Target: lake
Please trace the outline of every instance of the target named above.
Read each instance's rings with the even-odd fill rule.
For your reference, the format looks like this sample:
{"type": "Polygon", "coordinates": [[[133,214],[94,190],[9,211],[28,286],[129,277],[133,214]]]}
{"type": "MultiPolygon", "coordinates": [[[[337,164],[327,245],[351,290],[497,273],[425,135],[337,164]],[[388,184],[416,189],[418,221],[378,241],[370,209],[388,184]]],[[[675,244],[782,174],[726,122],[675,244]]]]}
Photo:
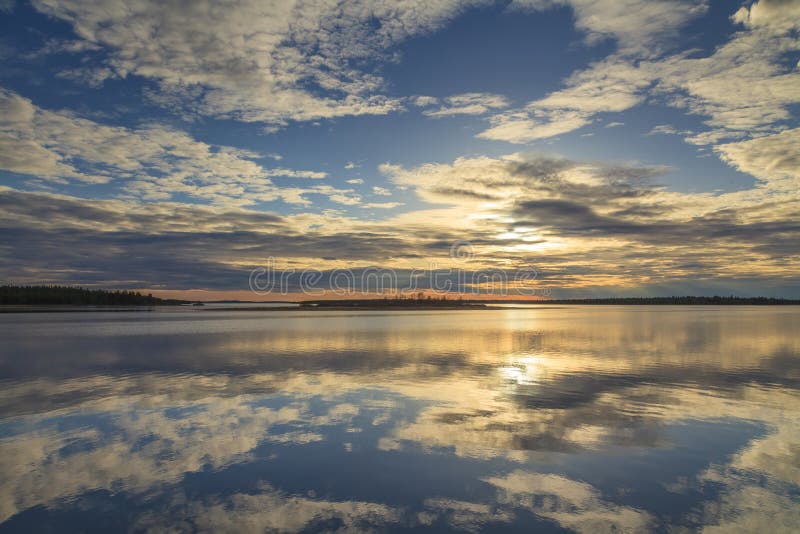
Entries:
{"type": "Polygon", "coordinates": [[[244,311],[167,309],[150,312],[0,314],[0,532],[140,532],[361,531],[622,532],[741,531],[796,532],[800,526],[800,307],[554,306],[519,309],[411,311],[244,311]]]}

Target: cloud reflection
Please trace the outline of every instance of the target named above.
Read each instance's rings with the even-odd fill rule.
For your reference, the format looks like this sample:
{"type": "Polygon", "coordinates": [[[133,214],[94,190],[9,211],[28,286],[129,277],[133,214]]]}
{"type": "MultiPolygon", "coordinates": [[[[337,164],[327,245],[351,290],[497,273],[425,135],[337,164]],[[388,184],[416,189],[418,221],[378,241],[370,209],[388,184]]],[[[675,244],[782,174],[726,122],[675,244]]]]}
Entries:
{"type": "Polygon", "coordinates": [[[675,519],[628,501],[617,484],[637,485],[637,472],[602,474],[610,455],[649,455],[654,466],[673,452],[707,456],[709,463],[692,473],[671,472],[669,462],[647,475],[666,493],[693,495],[694,509],[684,511],[681,525],[743,526],[766,516],[742,503],[755,495],[778,523],[792,524],[796,508],[800,438],[798,381],[800,338],[790,333],[797,316],[793,309],[672,311],[568,308],[516,310],[475,314],[451,313],[413,314],[296,316],[252,315],[234,321],[226,314],[211,312],[201,318],[167,317],[149,334],[136,317],[119,316],[104,324],[78,325],[63,317],[38,326],[50,336],[25,336],[26,324],[2,325],[8,343],[0,361],[6,380],[0,394],[0,413],[4,414],[0,444],[0,511],[6,521],[33,514],[39,505],[51,515],[96,491],[151,505],[136,521],[143,531],[189,516],[199,530],[239,530],[248,528],[359,530],[391,524],[476,530],[523,521],[526,514],[573,531],[638,530],[675,519]],[[348,469],[362,477],[377,476],[367,459],[387,468],[385,484],[400,483],[425,456],[439,458],[434,479],[443,484],[457,473],[470,473],[472,495],[408,483],[415,498],[399,503],[374,490],[327,486],[326,475],[340,481],[348,469]],[[312,462],[297,486],[284,487],[292,475],[274,478],[291,458],[323,459],[333,472],[325,475],[312,462]],[[213,489],[244,467],[251,481],[231,492],[213,489]],[[714,424],[737,429],[724,445],[732,452],[715,451],[714,424]],[[192,477],[207,477],[208,491],[187,494],[192,477]],[[691,425],[707,427],[709,444],[696,444],[691,425]],[[392,476],[392,461],[405,466],[392,476]],[[570,466],[595,466],[584,472],[570,466]]]}

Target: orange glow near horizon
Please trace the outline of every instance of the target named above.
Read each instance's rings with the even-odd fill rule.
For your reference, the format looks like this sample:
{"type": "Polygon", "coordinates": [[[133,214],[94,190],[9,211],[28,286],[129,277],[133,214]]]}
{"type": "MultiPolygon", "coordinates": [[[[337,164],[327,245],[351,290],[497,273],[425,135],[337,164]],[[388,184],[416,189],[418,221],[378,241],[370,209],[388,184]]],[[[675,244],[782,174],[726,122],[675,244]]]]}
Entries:
{"type": "MultiPolygon", "coordinates": [[[[228,300],[256,302],[299,302],[311,300],[335,300],[396,298],[399,294],[392,293],[351,292],[346,294],[339,294],[332,292],[327,292],[322,295],[316,295],[300,293],[290,293],[282,294],[278,292],[262,295],[246,290],[209,290],[203,289],[183,290],[137,289],[141,294],[151,294],[156,297],[166,299],[174,299],[201,302],[208,302],[228,300]]],[[[438,293],[422,291],[400,293],[405,298],[413,297],[421,293],[425,297],[439,298],[445,295],[448,300],[456,300],[460,298],[466,300],[540,301],[548,299],[538,296],[512,295],[492,295],[485,293],[478,294],[470,293],[438,293]]]]}

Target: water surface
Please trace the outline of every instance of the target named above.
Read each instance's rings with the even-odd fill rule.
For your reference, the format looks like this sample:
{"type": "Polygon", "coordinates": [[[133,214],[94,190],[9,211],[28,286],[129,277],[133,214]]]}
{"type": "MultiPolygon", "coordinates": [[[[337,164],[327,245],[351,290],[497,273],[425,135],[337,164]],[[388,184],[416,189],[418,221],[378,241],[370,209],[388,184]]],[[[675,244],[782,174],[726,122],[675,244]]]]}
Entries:
{"type": "Polygon", "coordinates": [[[83,531],[386,531],[599,532],[622,531],[797,531],[800,517],[800,307],[670,307],[555,306],[529,309],[406,311],[284,311],[164,310],[151,312],[0,314],[0,532],[83,531]]]}

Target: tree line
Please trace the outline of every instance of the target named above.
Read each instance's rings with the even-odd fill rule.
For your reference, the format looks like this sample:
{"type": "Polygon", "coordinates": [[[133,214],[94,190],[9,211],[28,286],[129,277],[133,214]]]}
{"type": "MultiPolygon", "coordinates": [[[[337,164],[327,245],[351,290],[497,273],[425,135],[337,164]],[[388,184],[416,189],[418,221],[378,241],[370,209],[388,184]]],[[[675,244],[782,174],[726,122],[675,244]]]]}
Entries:
{"type": "Polygon", "coordinates": [[[546,304],[587,304],[652,305],[796,305],[800,304],[800,300],[792,299],[765,297],[710,296],[672,296],[668,297],[632,297],[577,299],[553,299],[539,301],[546,304]]]}
{"type": "Polygon", "coordinates": [[[11,305],[92,305],[102,306],[109,305],[133,305],[138,306],[142,305],[151,306],[175,304],[183,303],[183,301],[160,299],[149,294],[145,295],[135,291],[94,289],[87,289],[78,287],[51,285],[32,285],[28,286],[8,285],[1,285],[0,290],[0,304],[11,305]]]}

